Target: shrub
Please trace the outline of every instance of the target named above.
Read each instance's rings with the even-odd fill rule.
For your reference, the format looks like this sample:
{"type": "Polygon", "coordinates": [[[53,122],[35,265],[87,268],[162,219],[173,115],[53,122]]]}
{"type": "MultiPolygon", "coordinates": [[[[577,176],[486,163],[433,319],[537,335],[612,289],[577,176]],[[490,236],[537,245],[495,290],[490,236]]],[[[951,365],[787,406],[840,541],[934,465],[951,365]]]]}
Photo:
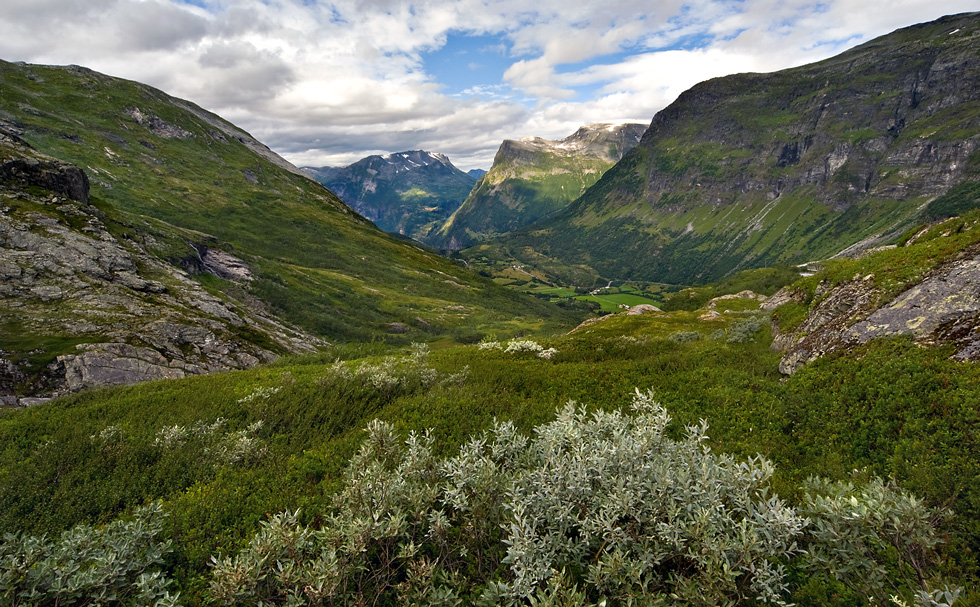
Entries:
{"type": "Polygon", "coordinates": [[[543,351],[544,347],[532,340],[523,340],[515,339],[510,341],[505,349],[505,353],[513,353],[530,352],[537,353],[543,351]]]}
{"type": "Polygon", "coordinates": [[[543,587],[570,579],[555,577],[561,571],[582,571],[579,580],[591,600],[654,602],[657,597],[669,597],[679,605],[734,603],[745,595],[776,603],[784,591],[783,570],[777,561],[796,552],[795,538],[801,534],[805,521],[776,497],[766,497],[766,486],[773,471],[771,463],[759,457],[740,463],[729,456],[713,454],[705,445],[707,424],[688,427],[684,436],[676,442],[665,435],[670,416],[650,395],[637,392],[634,402],[636,416],[599,412],[589,415],[566,406],[555,421],[537,429],[538,438],[531,444],[532,466],[515,480],[509,507],[515,518],[510,525],[507,560],[512,570],[511,594],[526,598],[543,587]]]}
{"type": "Polygon", "coordinates": [[[677,331],[669,336],[670,340],[676,343],[684,343],[701,340],[702,336],[698,331],[677,331]]]}
{"type": "Polygon", "coordinates": [[[461,383],[465,376],[465,372],[444,376],[428,365],[429,348],[426,344],[412,343],[412,354],[406,357],[387,356],[374,363],[365,361],[353,368],[344,362],[338,361],[328,367],[326,376],[322,378],[321,383],[346,383],[361,387],[368,387],[376,392],[392,396],[430,387],[438,383],[461,383]]]}
{"type": "Polygon", "coordinates": [[[137,510],[132,521],[116,521],[101,529],[83,525],[65,531],[57,541],[50,541],[44,536],[5,534],[0,549],[0,596],[4,605],[29,607],[86,605],[174,607],[178,605],[179,595],[168,592],[169,581],[158,568],[170,548],[170,542],[157,539],[163,527],[164,514],[159,503],[137,510]]]}
{"type": "Polygon", "coordinates": [[[936,549],[940,542],[937,524],[947,513],[930,509],[919,499],[891,483],[874,478],[855,488],[855,484],[811,478],[807,480],[803,511],[812,521],[807,534],[807,568],[816,573],[829,573],[859,596],[874,598],[880,604],[886,604],[891,599],[902,605],[901,595],[912,594],[917,605],[949,604],[957,597],[958,591],[929,591],[928,584],[932,569],[939,564],[936,549]]]}
{"type": "Polygon", "coordinates": [[[765,316],[753,316],[745,319],[733,322],[728,329],[727,336],[727,343],[745,343],[754,341],[754,337],[761,329],[769,324],[769,319],[765,316]]]}
{"type": "Polygon", "coordinates": [[[413,434],[402,443],[390,425],[375,421],[348,472],[345,487],[334,502],[334,513],[319,530],[301,525],[295,512],[273,516],[240,554],[215,560],[211,594],[223,604],[458,604],[541,604],[670,600],[685,604],[737,603],[755,598],[778,603],[786,585],[779,560],[795,554],[804,519],[765,491],[773,466],[759,456],[744,463],[706,448],[705,424],[692,427],[677,441],[664,434],[670,417],[650,394],[636,393],[635,414],[588,412],[568,404],[555,421],[537,428],[534,439],[523,435],[506,422],[465,444],[455,457],[440,461],[433,456],[430,437],[413,434]]]}

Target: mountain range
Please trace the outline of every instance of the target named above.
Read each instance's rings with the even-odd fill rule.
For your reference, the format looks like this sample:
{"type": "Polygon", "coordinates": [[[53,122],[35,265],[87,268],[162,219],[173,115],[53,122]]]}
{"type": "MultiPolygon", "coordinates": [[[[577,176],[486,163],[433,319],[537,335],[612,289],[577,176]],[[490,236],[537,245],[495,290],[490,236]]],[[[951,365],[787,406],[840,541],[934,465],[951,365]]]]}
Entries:
{"type": "Polygon", "coordinates": [[[476,177],[457,169],[445,155],[418,150],[385,155],[368,156],[346,167],[303,167],[306,171],[362,216],[372,221],[382,230],[400,234],[426,242],[430,233],[440,228],[445,221],[462,203],[476,182],[476,177]]]}
{"type": "Polygon", "coordinates": [[[932,200],[959,184],[976,181],[980,170],[980,102],[975,92],[980,89],[980,25],[976,14],[963,14],[899,30],[819,63],[768,74],[738,74],[706,81],[690,89],[654,117],[641,142],[578,199],[546,219],[465,253],[470,259],[489,258],[545,269],[561,283],[600,284],[612,278],[689,284],[715,280],[742,269],[781,264],[797,264],[888,243],[921,221],[932,200]]]}

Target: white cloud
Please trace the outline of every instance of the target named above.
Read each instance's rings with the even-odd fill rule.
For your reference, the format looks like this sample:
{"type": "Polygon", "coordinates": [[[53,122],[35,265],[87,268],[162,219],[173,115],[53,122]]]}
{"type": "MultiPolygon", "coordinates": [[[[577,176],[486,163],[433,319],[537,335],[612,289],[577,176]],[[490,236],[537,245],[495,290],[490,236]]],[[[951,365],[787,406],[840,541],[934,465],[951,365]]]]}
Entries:
{"type": "Polygon", "coordinates": [[[297,164],[344,164],[371,153],[421,148],[446,153],[463,168],[488,167],[501,139],[527,136],[562,137],[588,122],[634,120],[645,122],[684,90],[702,79],[734,72],[775,70],[817,60],[896,28],[975,8],[975,0],[828,0],[817,5],[810,0],[621,0],[612,4],[585,0],[299,0],[203,0],[204,9],[180,0],[13,0],[0,11],[0,58],[44,63],[79,64],[114,75],[142,81],[191,100],[239,124],[297,164]],[[467,85],[459,95],[426,72],[425,53],[442,47],[451,33],[496,35],[511,64],[502,81],[467,85]]]}

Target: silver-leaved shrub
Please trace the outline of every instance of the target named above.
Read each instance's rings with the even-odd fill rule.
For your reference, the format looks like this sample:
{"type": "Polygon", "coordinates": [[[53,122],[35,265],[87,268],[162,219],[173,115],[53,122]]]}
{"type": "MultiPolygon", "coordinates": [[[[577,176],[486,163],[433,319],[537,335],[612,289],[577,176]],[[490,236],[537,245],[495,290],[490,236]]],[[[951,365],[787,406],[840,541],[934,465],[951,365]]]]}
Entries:
{"type": "MultiPolygon", "coordinates": [[[[349,469],[344,490],[336,497],[332,514],[318,529],[303,525],[297,512],[271,516],[247,548],[237,554],[214,559],[211,594],[218,603],[229,605],[696,605],[781,604],[787,597],[786,565],[822,569],[865,556],[880,564],[879,553],[843,543],[840,552],[830,551],[836,527],[850,525],[854,515],[813,498],[803,513],[767,493],[773,465],[760,456],[744,461],[712,452],[706,443],[706,423],[691,426],[677,440],[666,433],[670,417],[649,393],[636,393],[630,413],[587,412],[571,403],[529,437],[505,422],[464,444],[453,458],[435,458],[430,437],[416,434],[403,441],[389,424],[375,421],[349,469]]],[[[869,508],[896,498],[911,522],[930,516],[930,510],[890,485],[879,484],[867,489],[877,496],[869,508]]],[[[924,555],[936,547],[936,528],[918,526],[922,533],[909,535],[910,548],[924,555]]],[[[924,605],[927,598],[952,596],[906,586],[898,593],[924,605]]],[[[828,499],[861,491],[845,487],[818,493],[828,499]]],[[[892,541],[890,536],[870,535],[869,544],[892,541]]],[[[874,576],[876,564],[857,568],[874,576]]],[[[900,513],[889,505],[883,518],[900,513]]]]}
{"type": "Polygon", "coordinates": [[[161,505],[157,503],[137,510],[133,519],[116,521],[102,528],[79,525],[65,532],[56,540],[24,534],[5,534],[0,545],[0,604],[13,607],[72,606],[87,605],[141,607],[176,607],[179,603],[179,596],[168,591],[169,581],[160,569],[165,556],[170,550],[170,542],[160,539],[164,516],[161,505]]]}
{"type": "Polygon", "coordinates": [[[808,568],[815,574],[828,574],[848,587],[858,596],[868,597],[879,604],[907,604],[900,594],[907,588],[913,589],[914,604],[922,606],[938,606],[951,604],[960,595],[958,590],[940,589],[928,590],[925,583],[936,564],[936,549],[942,540],[938,527],[949,512],[928,508],[921,499],[893,484],[874,478],[857,486],[850,482],[832,482],[825,479],[811,478],[806,481],[803,513],[811,518],[806,548],[808,568]]]}

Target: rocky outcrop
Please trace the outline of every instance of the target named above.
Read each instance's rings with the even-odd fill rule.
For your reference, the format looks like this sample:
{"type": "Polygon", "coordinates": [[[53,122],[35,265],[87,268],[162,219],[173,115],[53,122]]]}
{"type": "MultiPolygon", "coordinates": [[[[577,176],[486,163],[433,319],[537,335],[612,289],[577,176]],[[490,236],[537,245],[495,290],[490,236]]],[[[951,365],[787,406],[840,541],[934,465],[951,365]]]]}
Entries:
{"type": "Polygon", "coordinates": [[[146,127],[155,135],[162,138],[169,139],[173,138],[182,139],[193,137],[193,134],[188,131],[166,121],[153,114],[147,114],[141,111],[137,106],[124,111],[125,114],[135,120],[137,124],[146,127]]]}
{"type": "Polygon", "coordinates": [[[82,203],[88,203],[90,186],[87,176],[80,168],[43,155],[31,149],[13,133],[0,126],[0,150],[7,150],[7,153],[0,155],[0,182],[23,187],[33,185],[82,203]]]}
{"type": "MultiPolygon", "coordinates": [[[[96,386],[124,384],[255,366],[275,359],[279,354],[314,350],[322,342],[284,325],[241,302],[212,295],[182,271],[148,254],[134,239],[120,240],[105,226],[108,219],[82,196],[67,199],[51,184],[86,183],[76,179],[81,170],[41,156],[21,143],[8,138],[0,156],[0,166],[32,166],[32,170],[0,178],[0,313],[4,334],[0,338],[0,392],[5,402],[34,403],[28,399],[96,386]]],[[[248,281],[251,275],[246,264],[232,254],[212,248],[203,253],[203,267],[229,279],[248,281]]]]}
{"type": "Polygon", "coordinates": [[[733,300],[752,300],[761,302],[765,302],[768,298],[764,295],[758,294],[750,290],[744,290],[737,293],[724,295],[713,298],[706,303],[706,308],[713,311],[717,306],[720,303],[733,300]]]}
{"type": "MultiPolygon", "coordinates": [[[[661,309],[651,304],[639,304],[630,307],[624,314],[628,316],[638,316],[647,315],[662,316],[663,314],[661,309]]],[[[586,319],[573,329],[566,334],[570,335],[586,328],[616,317],[618,314],[604,314],[606,315],[591,317],[586,319]]]]}
{"type": "Polygon", "coordinates": [[[127,344],[111,343],[110,344],[86,345],[83,353],[58,356],[58,362],[64,367],[64,378],[66,389],[73,391],[94,386],[124,385],[146,381],[185,377],[184,371],[170,367],[168,359],[152,348],[139,348],[127,344]]]}
{"type": "MultiPolygon", "coordinates": [[[[856,276],[853,280],[818,293],[819,302],[813,306],[803,324],[790,333],[775,333],[773,348],[784,352],[780,365],[780,372],[791,375],[802,366],[824,355],[856,346],[877,338],[896,336],[909,336],[922,345],[952,344],[956,347],[955,360],[980,360],[980,250],[974,246],[960,258],[938,267],[924,280],[901,293],[885,305],[877,305],[882,292],[873,286],[873,276],[856,276]]],[[[774,303],[788,300],[790,290],[786,289],[774,296],[774,303]]]]}
{"type": "Polygon", "coordinates": [[[628,315],[639,315],[661,313],[661,309],[651,304],[638,304],[629,308],[626,313],[628,315]]]}

